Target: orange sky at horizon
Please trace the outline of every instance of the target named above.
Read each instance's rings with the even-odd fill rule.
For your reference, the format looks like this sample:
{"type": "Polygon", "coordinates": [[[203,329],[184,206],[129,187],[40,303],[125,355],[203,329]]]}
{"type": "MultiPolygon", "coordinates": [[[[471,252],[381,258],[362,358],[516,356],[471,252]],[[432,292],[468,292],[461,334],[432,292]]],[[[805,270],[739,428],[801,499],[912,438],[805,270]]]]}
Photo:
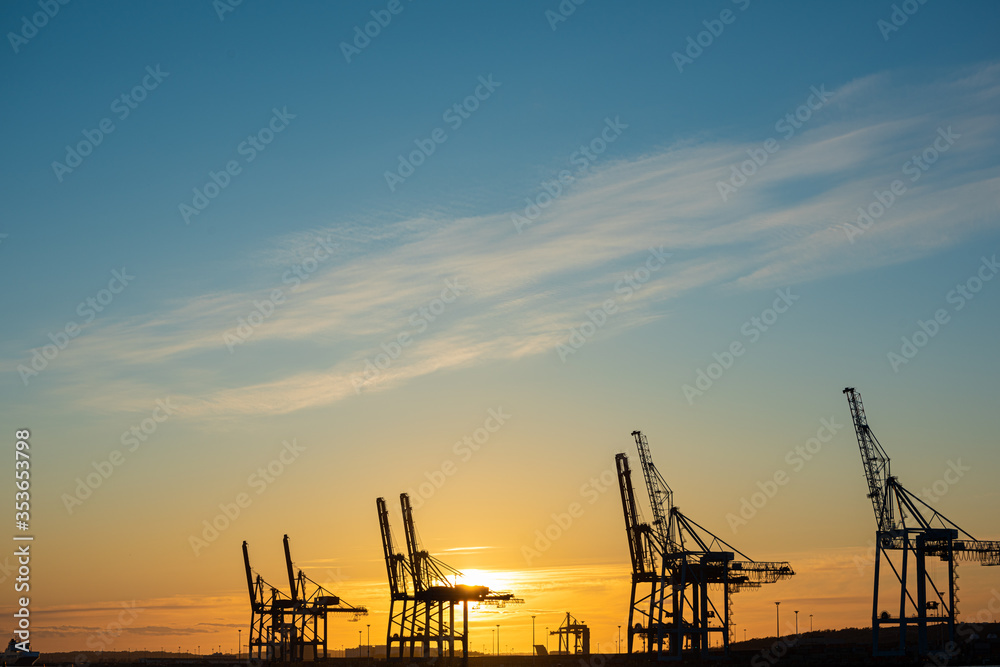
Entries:
{"type": "MultiPolygon", "coordinates": [[[[35,649],[44,652],[79,651],[89,655],[102,650],[213,652],[233,653],[240,638],[245,648],[248,637],[249,607],[241,570],[234,559],[232,588],[202,595],[186,594],[142,600],[107,600],[100,603],[35,609],[35,649]]],[[[629,567],[627,563],[602,563],[539,568],[519,571],[468,568],[466,581],[513,592],[525,600],[525,604],[503,608],[481,607],[470,610],[470,651],[489,652],[495,626],[500,623],[502,651],[530,653],[532,614],[535,618],[535,641],[543,645],[546,631],[555,629],[569,613],[592,628],[592,651],[615,652],[619,623],[625,647],[629,591],[629,567]]],[[[782,634],[795,632],[794,610],[799,609],[799,630],[808,631],[811,614],[815,630],[868,626],[871,592],[870,552],[863,548],[846,548],[788,556],[797,573],[792,579],[734,595],[733,609],[734,639],[763,637],[775,635],[775,601],[781,601],[782,634]]],[[[338,568],[302,564],[306,574],[355,606],[367,606],[370,614],[353,623],[345,615],[331,615],[328,642],[331,651],[359,646],[358,629],[362,630],[361,644],[367,644],[366,632],[370,629],[372,646],[384,645],[388,606],[388,586],[385,579],[353,579],[338,568]]],[[[1000,609],[1000,584],[988,576],[989,569],[966,565],[961,568],[963,608],[973,619],[979,609],[1000,609]]],[[[284,570],[262,572],[271,583],[283,589],[284,570]]]]}

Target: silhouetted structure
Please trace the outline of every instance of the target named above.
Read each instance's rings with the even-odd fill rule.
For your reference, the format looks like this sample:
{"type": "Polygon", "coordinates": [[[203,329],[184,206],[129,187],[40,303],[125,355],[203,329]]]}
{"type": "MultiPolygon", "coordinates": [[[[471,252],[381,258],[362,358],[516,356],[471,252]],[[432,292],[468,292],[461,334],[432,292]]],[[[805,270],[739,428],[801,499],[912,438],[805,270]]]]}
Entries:
{"type": "Polygon", "coordinates": [[[502,606],[524,602],[509,592],[495,592],[484,586],[457,585],[457,578],[462,573],[421,550],[418,543],[408,494],[402,493],[400,498],[408,556],[397,552],[393,543],[385,500],[380,497],[376,502],[390,588],[390,611],[387,632],[387,657],[403,657],[406,645],[409,658],[429,658],[434,654],[444,656],[455,657],[455,641],[461,641],[461,657],[468,658],[468,603],[502,606]],[[460,631],[455,627],[455,607],[460,604],[462,608],[462,622],[460,631]],[[449,577],[455,577],[456,581],[449,581],[449,577]],[[393,646],[397,649],[393,656],[393,646]]]}
{"type": "Polygon", "coordinates": [[[566,655],[590,655],[590,630],[588,626],[578,621],[567,611],[565,619],[558,629],[554,630],[548,634],[558,636],[558,649],[555,654],[566,655]]]}
{"type": "Polygon", "coordinates": [[[293,568],[288,539],[286,534],[283,541],[287,572],[291,593],[290,597],[268,583],[258,574],[254,577],[250,564],[247,541],[243,542],[242,548],[251,606],[251,620],[249,638],[249,656],[263,661],[292,662],[327,658],[327,632],[328,614],[346,613],[352,615],[352,621],[367,613],[367,608],[351,606],[311,580],[300,569],[296,577],[293,568]]]}
{"type": "Polygon", "coordinates": [[[661,658],[680,659],[685,652],[708,656],[712,634],[719,635],[723,653],[728,654],[731,637],[731,594],[740,590],[757,587],[791,577],[794,573],[788,562],[756,562],[684,515],[673,503],[673,493],[653,464],[646,438],[637,430],[633,434],[639,453],[653,516],[652,524],[644,523],[635,499],[627,457],[623,452],[615,456],[632,566],[632,581],[629,613],[628,654],[637,650],[634,641],[636,635],[643,640],[645,650],[661,658]],[[737,553],[743,560],[736,560],[737,553]]]}
{"type": "Polygon", "coordinates": [[[859,393],[853,388],[845,388],[869,489],[868,496],[872,503],[877,523],[872,623],[873,631],[873,651],[875,655],[903,655],[906,651],[906,628],[911,625],[917,626],[918,650],[922,656],[929,652],[928,626],[933,625],[947,626],[948,643],[955,640],[957,589],[956,558],[977,562],[983,565],[1000,565],[1000,542],[979,541],[902,486],[890,472],[890,459],[870,429],[859,393]],[[881,566],[883,557],[898,581],[899,608],[897,616],[878,612],[881,566]],[[890,651],[880,651],[879,634],[882,626],[897,627],[899,631],[899,647],[890,651]],[[947,564],[947,581],[939,588],[927,568],[926,556],[936,557],[947,564]],[[901,552],[899,569],[890,556],[891,551],[901,552]],[[933,593],[933,599],[928,599],[928,586],[933,593]],[[916,572],[910,570],[911,559],[916,572]]]}

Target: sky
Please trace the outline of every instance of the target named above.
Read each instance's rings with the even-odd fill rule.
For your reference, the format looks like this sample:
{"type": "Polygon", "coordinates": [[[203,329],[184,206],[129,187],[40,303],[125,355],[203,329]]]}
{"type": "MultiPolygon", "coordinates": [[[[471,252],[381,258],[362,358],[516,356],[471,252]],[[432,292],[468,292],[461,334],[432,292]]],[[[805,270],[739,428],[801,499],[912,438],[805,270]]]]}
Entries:
{"type": "MultiPolygon", "coordinates": [[[[641,482],[632,431],[642,430],[682,512],[757,560],[791,562],[795,578],[735,597],[736,637],[773,635],[777,600],[787,633],[794,609],[823,630],[870,624],[874,522],[843,387],[855,387],[902,483],[979,539],[1000,539],[997,355],[1000,229],[1000,7],[991,2],[626,2],[260,2],[36,2],[3,2],[0,250],[4,306],[0,329],[0,422],[14,471],[16,431],[30,430],[30,528],[31,542],[30,603],[33,648],[44,651],[235,649],[249,618],[240,544],[248,541],[254,569],[276,586],[283,582],[281,535],[289,534],[296,567],[370,615],[331,623],[330,646],[357,646],[359,626],[384,643],[389,598],[374,500],[385,497],[400,547],[399,493],[409,492],[423,546],[475,582],[516,592],[524,605],[473,611],[471,649],[486,648],[500,623],[504,651],[529,652],[534,615],[537,642],[569,612],[592,627],[595,650],[612,651],[628,612],[629,563],[613,456],[626,451],[641,482]]],[[[960,611],[972,617],[1000,599],[1000,572],[963,564],[960,611]]],[[[1,631],[10,632],[17,601],[12,547],[2,563],[1,631]]],[[[6,474],[0,491],[13,501],[14,477],[6,474]]]]}

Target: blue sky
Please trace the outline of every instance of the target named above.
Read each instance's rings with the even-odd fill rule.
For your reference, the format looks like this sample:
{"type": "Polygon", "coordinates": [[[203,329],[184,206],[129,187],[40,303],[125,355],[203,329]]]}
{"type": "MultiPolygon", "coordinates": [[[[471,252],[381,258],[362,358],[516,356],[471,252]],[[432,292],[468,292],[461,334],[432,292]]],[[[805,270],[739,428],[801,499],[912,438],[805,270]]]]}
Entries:
{"type": "MultiPolygon", "coordinates": [[[[941,508],[976,535],[995,538],[997,447],[996,336],[1000,281],[992,281],[999,232],[1000,8],[989,2],[927,2],[890,33],[893,3],[584,3],[553,25],[559,3],[399,3],[400,11],[348,62],[342,46],[390,3],[244,3],[221,15],[213,3],[68,3],[25,41],[8,37],[0,65],[4,84],[0,271],[7,286],[0,349],[2,423],[37,434],[36,513],[52,544],[80,543],[97,555],[131,542],[151,563],[169,557],[172,584],[147,582],[140,568],[103,590],[80,585],[64,600],[57,556],[41,593],[44,604],[111,604],[120,599],[239,593],[236,546],[249,536],[310,530],[298,507],[337,503],[330,531],[358,537],[347,544],[316,538],[314,552],[339,550],[363,580],[379,581],[373,499],[414,487],[499,405],[518,415],[426,505],[429,539],[493,546],[488,568],[523,568],[518,548],[621,450],[632,452],[629,431],[643,429],[689,515],[724,532],[726,514],[829,416],[849,420],[841,388],[857,385],[905,483],[930,484],[957,457],[976,466],[941,508]],[[188,535],[289,437],[308,444],[309,469],[273,489],[205,556],[192,553],[188,535]],[[167,398],[175,409],[82,507],[67,511],[65,494],[167,398]],[[25,372],[34,354],[73,323],[82,327],[36,376],[25,372]],[[114,126],[72,172],[52,166],[102,126],[114,126]],[[740,352],[700,395],[689,388],[736,344],[740,352]],[[935,333],[903,364],[904,344],[941,311],[935,333]],[[435,147],[400,183],[385,178],[422,145],[435,147]],[[182,213],[213,180],[226,184],[196,216],[182,213]],[[496,527],[479,527],[479,512],[499,513],[496,527]],[[115,521],[130,521],[134,535],[107,530],[115,521]],[[858,227],[859,207],[873,215],[869,228],[858,227]]],[[[823,467],[809,467],[740,537],[739,547],[767,559],[797,553],[827,566],[847,549],[864,549],[872,525],[852,434],[845,428],[823,467]]],[[[623,563],[625,541],[593,538],[621,532],[614,494],[605,495],[586,526],[553,547],[543,566],[623,563]]],[[[19,33],[40,5],[15,1],[0,8],[4,33],[19,33]]],[[[840,625],[865,623],[864,602],[829,607],[840,625]]],[[[92,557],[95,581],[109,574],[107,561],[92,557]]],[[[795,595],[824,605],[803,586],[795,595]]]]}

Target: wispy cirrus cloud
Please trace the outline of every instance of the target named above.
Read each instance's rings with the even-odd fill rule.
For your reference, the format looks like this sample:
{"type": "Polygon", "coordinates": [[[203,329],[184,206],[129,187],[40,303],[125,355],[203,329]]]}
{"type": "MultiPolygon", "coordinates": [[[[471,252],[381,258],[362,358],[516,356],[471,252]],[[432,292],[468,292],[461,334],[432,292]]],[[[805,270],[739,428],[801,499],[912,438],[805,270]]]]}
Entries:
{"type": "MultiPolygon", "coordinates": [[[[185,417],[236,417],[249,414],[281,414],[356,398],[359,374],[403,332],[413,341],[362,390],[386,390],[434,372],[551,353],[604,299],[616,298],[620,310],[597,335],[602,339],[666,315],[671,303],[701,289],[751,290],[798,283],[924,257],[998,224],[1000,173],[996,139],[1000,125],[1000,65],[990,64],[915,83],[901,75],[879,74],[834,88],[830,101],[725,202],[716,185],[775,131],[762,127],[758,140],[739,143],[722,139],[691,141],[602,166],[576,183],[519,234],[506,211],[461,218],[419,216],[374,228],[341,225],[291,233],[249,259],[245,271],[254,277],[254,288],[183,295],[140,316],[96,321],[58,366],[60,392],[80,407],[95,410],[145,410],[153,398],[170,394],[185,417]],[[853,244],[844,228],[895,179],[904,180],[907,191],[853,244]],[[276,287],[287,297],[231,355],[222,337],[276,287]],[[307,280],[294,287],[281,281],[283,268],[302,261],[324,238],[338,248],[307,280]],[[619,281],[644,263],[651,247],[671,253],[671,259],[644,285],[625,297],[619,281]],[[903,169],[933,142],[943,127],[959,136],[915,181],[903,169]],[[420,315],[440,296],[448,279],[464,290],[434,318],[420,315]],[[260,275],[274,275],[272,284],[260,284],[260,275]]],[[[21,359],[4,364],[12,370],[21,359]]]]}

